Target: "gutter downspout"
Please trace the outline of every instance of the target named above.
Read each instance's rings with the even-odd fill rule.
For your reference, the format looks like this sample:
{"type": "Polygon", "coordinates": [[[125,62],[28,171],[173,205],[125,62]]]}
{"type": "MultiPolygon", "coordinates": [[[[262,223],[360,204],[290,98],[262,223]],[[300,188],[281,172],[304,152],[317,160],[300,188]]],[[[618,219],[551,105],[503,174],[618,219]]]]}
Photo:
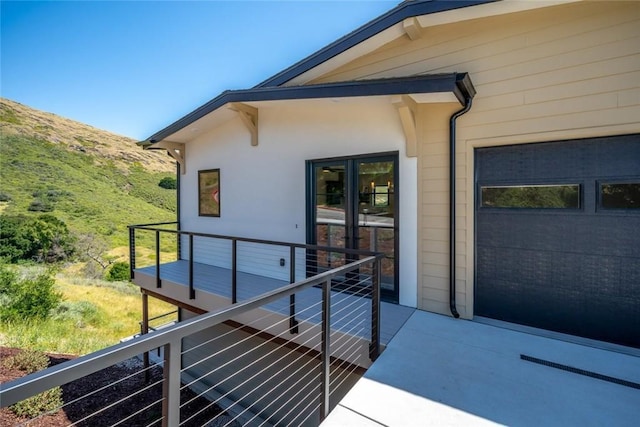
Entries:
{"type": "Polygon", "coordinates": [[[456,174],[455,170],[456,162],[456,157],[455,153],[456,147],[456,122],[457,118],[463,115],[470,110],[472,103],[472,97],[466,97],[464,107],[452,115],[450,119],[450,140],[449,148],[450,152],[449,159],[450,172],[449,181],[450,179],[449,194],[450,211],[449,226],[450,230],[449,237],[450,267],[450,279],[449,283],[450,297],[450,311],[454,318],[460,317],[456,307],[456,286],[455,288],[456,275],[455,271],[456,267],[455,257],[456,237],[456,174]]]}
{"type": "MultiPolygon", "coordinates": [[[[180,163],[176,160],[176,181],[177,185],[176,200],[176,214],[177,230],[180,231],[181,229],[181,167],[180,163]]],[[[177,255],[179,260],[182,259],[182,251],[180,234],[178,234],[177,249],[177,255]]]]}

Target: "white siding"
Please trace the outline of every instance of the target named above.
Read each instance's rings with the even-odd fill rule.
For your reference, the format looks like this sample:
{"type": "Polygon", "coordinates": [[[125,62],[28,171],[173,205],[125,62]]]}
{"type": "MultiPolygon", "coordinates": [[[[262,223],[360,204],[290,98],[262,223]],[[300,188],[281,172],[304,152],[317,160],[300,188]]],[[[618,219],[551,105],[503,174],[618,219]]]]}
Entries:
{"type": "MultiPolygon", "coordinates": [[[[417,223],[417,158],[406,158],[404,135],[397,112],[388,96],[365,99],[273,102],[257,105],[259,112],[259,146],[251,147],[249,132],[237,118],[188,143],[186,147],[187,173],[181,177],[181,225],[184,230],[269,240],[305,243],[305,160],[394,151],[399,151],[400,193],[401,213],[400,236],[402,260],[400,274],[400,303],[416,307],[416,264],[417,260],[415,231],[417,223]],[[221,178],[220,196],[221,214],[220,218],[198,217],[197,194],[197,170],[220,168],[221,178]]],[[[288,252],[260,252],[261,274],[267,269],[273,277],[288,277],[288,252]],[[285,267],[280,267],[280,257],[287,260],[285,267]]],[[[237,260],[242,268],[251,271],[251,257],[237,260]]]]}

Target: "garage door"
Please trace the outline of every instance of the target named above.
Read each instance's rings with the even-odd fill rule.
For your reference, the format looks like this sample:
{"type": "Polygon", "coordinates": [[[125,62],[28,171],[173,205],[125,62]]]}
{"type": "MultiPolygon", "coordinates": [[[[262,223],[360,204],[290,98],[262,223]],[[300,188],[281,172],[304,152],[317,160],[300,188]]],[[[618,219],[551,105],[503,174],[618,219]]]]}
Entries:
{"type": "Polygon", "coordinates": [[[640,347],[640,134],[614,137],[483,148],[476,150],[476,252],[475,315],[636,347],[640,347]]]}

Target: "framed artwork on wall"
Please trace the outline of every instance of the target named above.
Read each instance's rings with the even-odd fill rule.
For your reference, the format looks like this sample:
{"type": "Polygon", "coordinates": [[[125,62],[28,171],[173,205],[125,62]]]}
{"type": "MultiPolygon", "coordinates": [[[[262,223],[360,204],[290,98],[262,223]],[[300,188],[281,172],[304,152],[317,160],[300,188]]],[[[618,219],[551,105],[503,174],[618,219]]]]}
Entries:
{"type": "Polygon", "coordinates": [[[199,206],[199,216],[203,216],[220,217],[220,169],[211,169],[198,171],[198,184],[199,206]]]}

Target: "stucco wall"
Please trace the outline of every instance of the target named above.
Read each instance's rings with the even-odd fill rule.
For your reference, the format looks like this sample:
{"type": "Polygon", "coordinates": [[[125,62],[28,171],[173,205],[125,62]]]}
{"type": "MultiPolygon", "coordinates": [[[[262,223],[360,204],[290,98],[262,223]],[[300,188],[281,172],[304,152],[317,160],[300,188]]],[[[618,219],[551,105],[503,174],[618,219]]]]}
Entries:
{"type": "MultiPolygon", "coordinates": [[[[400,269],[400,303],[416,307],[417,236],[415,232],[417,221],[417,159],[405,157],[405,141],[397,111],[388,97],[366,99],[274,102],[259,104],[259,146],[251,147],[249,133],[240,120],[235,119],[186,144],[187,173],[182,177],[181,226],[185,230],[236,236],[305,243],[305,160],[394,151],[399,151],[400,193],[400,250],[402,255],[400,269]],[[197,170],[221,168],[221,218],[199,217],[197,202],[197,170]]],[[[273,254],[273,274],[277,276],[279,268],[288,273],[288,267],[279,267],[278,261],[282,254],[273,254]]]]}
{"type": "MultiPolygon", "coordinates": [[[[457,155],[457,230],[456,260],[458,309],[464,318],[473,316],[474,250],[474,175],[473,152],[475,147],[537,142],[640,132],[640,2],[581,2],[458,23],[423,28],[419,39],[412,41],[403,37],[321,78],[315,82],[388,77],[443,72],[468,72],[478,92],[470,112],[459,119],[457,155]]],[[[448,212],[447,135],[448,117],[459,105],[422,106],[419,115],[419,210],[419,275],[418,306],[423,309],[448,314],[448,212]]]]}

